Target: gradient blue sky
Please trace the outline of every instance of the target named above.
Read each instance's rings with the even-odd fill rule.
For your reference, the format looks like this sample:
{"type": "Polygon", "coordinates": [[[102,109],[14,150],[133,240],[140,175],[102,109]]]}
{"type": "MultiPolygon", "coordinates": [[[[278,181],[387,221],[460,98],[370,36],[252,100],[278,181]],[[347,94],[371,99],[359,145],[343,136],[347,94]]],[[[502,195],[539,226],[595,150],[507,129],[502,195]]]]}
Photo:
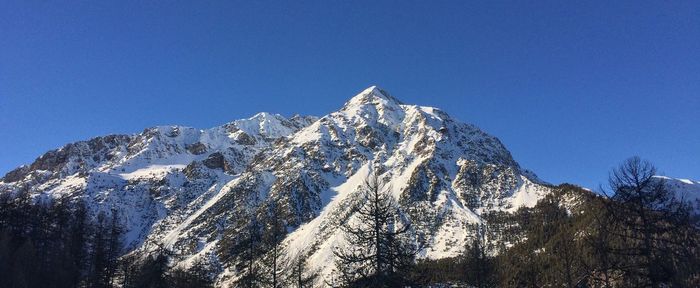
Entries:
{"type": "Polygon", "coordinates": [[[404,102],[439,107],[463,122],[473,123],[502,140],[522,166],[533,170],[543,179],[554,183],[571,182],[594,188],[605,181],[609,169],[633,154],[654,161],[663,173],[674,177],[700,179],[700,1],[487,1],[486,5],[470,1],[230,1],[204,3],[200,1],[51,1],[5,0],[0,4],[0,175],[66,143],[112,133],[134,133],[153,125],[176,124],[205,128],[266,111],[289,115],[296,113],[322,115],[338,109],[349,97],[376,83],[404,102]]]}

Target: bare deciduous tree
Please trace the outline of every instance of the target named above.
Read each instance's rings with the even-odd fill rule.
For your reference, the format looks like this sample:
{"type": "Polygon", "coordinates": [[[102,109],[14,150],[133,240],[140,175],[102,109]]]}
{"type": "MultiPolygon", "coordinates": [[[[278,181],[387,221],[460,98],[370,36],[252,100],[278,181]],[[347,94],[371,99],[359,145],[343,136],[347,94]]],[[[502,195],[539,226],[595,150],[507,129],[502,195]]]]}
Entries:
{"type": "Polygon", "coordinates": [[[376,170],[364,183],[358,193],[361,202],[354,212],[356,219],[349,219],[342,228],[348,244],[345,248],[337,248],[334,252],[338,260],[336,264],[342,285],[348,287],[396,287],[406,281],[405,270],[413,263],[414,257],[418,250],[417,246],[407,236],[411,226],[403,216],[393,196],[389,193],[390,189],[382,180],[376,170]]]}

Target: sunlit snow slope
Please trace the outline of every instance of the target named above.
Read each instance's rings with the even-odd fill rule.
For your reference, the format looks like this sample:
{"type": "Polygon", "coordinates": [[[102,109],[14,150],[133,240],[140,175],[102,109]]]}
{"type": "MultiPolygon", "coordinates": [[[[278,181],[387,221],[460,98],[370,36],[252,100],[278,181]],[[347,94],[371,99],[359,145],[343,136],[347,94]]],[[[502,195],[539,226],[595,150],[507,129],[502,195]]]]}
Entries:
{"type": "MultiPolygon", "coordinates": [[[[338,110],[322,117],[295,116],[288,119],[279,115],[264,113],[206,130],[177,126],[158,126],[133,135],[112,135],[74,143],[46,153],[32,163],[9,172],[0,182],[0,194],[27,191],[39,199],[63,197],[87,203],[92,213],[117,213],[125,228],[124,253],[144,255],[156,247],[164,247],[174,252],[173,265],[190,265],[195,261],[206,264],[216,274],[218,285],[225,286],[239,275],[235,265],[241,260],[230,247],[247,223],[251,211],[274,204],[281,209],[288,233],[285,239],[285,260],[308,259],[306,269],[320,273],[319,286],[333,269],[333,249],[345,244],[340,225],[354,222],[353,208],[358,205],[357,190],[370,173],[379,173],[400,205],[404,218],[411,222],[411,236],[425,242],[426,248],[418,254],[423,258],[441,258],[458,255],[465,246],[469,232],[466,225],[483,221],[480,214],[496,210],[511,212],[522,206],[530,207],[552,191],[550,186],[519,166],[501,142],[472,125],[461,123],[437,108],[404,104],[384,91],[373,86],[353,97],[338,110]]],[[[676,180],[667,182],[697,198],[700,184],[689,180],[676,180]]]]}

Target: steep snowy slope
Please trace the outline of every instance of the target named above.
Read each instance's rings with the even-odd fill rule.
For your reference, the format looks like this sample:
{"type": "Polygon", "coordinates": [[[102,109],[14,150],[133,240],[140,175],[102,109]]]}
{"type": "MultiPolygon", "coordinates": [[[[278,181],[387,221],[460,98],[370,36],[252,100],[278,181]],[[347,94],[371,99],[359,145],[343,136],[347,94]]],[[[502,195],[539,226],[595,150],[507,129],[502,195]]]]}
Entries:
{"type": "MultiPolygon", "coordinates": [[[[444,112],[434,108],[403,104],[376,87],[371,87],[352,99],[339,111],[331,114],[293,135],[290,142],[308,148],[299,151],[298,158],[318,157],[318,165],[324,164],[321,170],[312,172],[328,184],[315,193],[326,195],[317,206],[322,207],[320,215],[287,236],[288,253],[293,256],[309,257],[311,268],[319,270],[321,275],[329,275],[333,267],[333,248],[343,244],[343,236],[339,226],[345,221],[353,221],[350,207],[357,204],[354,192],[373,169],[381,169],[381,175],[411,221],[416,238],[425,239],[428,247],[418,256],[428,258],[438,258],[454,256],[461,252],[467,239],[466,225],[480,221],[479,215],[486,210],[513,210],[520,206],[532,206],[550,190],[538,180],[528,178],[499,140],[473,126],[457,122],[444,112]]],[[[313,165],[304,165],[307,172],[313,165]]]]}
{"type": "Polygon", "coordinates": [[[219,127],[203,130],[179,126],[162,126],[147,129],[137,135],[112,135],[74,143],[46,153],[30,165],[17,168],[0,179],[0,193],[27,191],[39,197],[67,197],[85,200],[92,212],[118,213],[126,229],[125,245],[129,250],[140,246],[145,238],[153,232],[154,225],[173,217],[182,217],[209,196],[209,192],[222,183],[226,183],[247,166],[253,156],[276,140],[286,136],[313,122],[317,118],[296,116],[290,119],[266,113],[260,113],[251,118],[235,121],[219,127]]]}
{"type": "MultiPolygon", "coordinates": [[[[343,243],[338,227],[345,221],[352,221],[352,207],[357,204],[354,191],[373,169],[381,169],[382,176],[392,188],[391,192],[399,201],[414,227],[414,235],[426,240],[428,247],[420,256],[431,258],[454,256],[463,249],[466,238],[466,225],[480,220],[478,214],[485,210],[512,210],[524,205],[532,206],[550,189],[525,174],[498,140],[473,126],[457,122],[438,109],[404,104],[375,87],[370,87],[350,100],[338,111],[328,115],[261,152],[246,170],[222,189],[201,219],[191,219],[189,228],[181,231],[175,247],[211,247],[209,243],[220,240],[227,241],[227,234],[216,231],[219,223],[235,223],[258,198],[262,200],[261,207],[272,201],[284,209],[284,217],[291,232],[286,240],[288,257],[309,257],[312,270],[319,270],[322,275],[329,275],[332,268],[332,248],[343,243]]],[[[222,278],[223,283],[238,274],[233,265],[225,266],[229,268],[222,278]]],[[[195,253],[212,255],[213,250],[201,251],[189,250],[182,254],[195,253]]],[[[219,256],[228,252],[224,249],[218,251],[219,256]]]]}
{"type": "Polygon", "coordinates": [[[329,278],[333,265],[333,248],[345,243],[339,225],[354,221],[353,207],[358,205],[357,189],[370,173],[378,172],[400,204],[403,215],[412,225],[412,235],[427,245],[419,256],[425,258],[437,258],[453,256],[461,252],[468,235],[467,225],[481,221],[480,214],[494,210],[512,211],[522,206],[532,206],[552,189],[518,165],[500,141],[471,125],[459,122],[435,108],[404,104],[377,87],[370,87],[348,101],[341,109],[320,118],[296,116],[290,119],[265,113],[207,130],[176,126],[151,127],[138,135],[113,135],[71,144],[47,153],[28,166],[21,167],[7,174],[0,182],[0,192],[28,191],[39,197],[69,197],[86,200],[94,213],[116,211],[127,230],[125,252],[143,254],[158,246],[166,247],[174,252],[174,265],[188,265],[196,260],[203,260],[219,274],[218,283],[223,286],[237,277],[238,253],[230,247],[242,233],[249,215],[262,207],[276,206],[280,208],[289,233],[284,241],[286,259],[307,258],[309,269],[329,278]]]}

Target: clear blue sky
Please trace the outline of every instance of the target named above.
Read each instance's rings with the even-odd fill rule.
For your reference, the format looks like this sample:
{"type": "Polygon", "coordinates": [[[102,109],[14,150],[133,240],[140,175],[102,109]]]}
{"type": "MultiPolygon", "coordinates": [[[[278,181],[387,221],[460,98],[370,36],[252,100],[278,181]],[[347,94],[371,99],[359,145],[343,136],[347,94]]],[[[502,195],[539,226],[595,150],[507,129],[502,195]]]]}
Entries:
{"type": "Polygon", "coordinates": [[[66,143],[112,133],[134,133],[153,125],[177,124],[207,128],[265,110],[289,116],[295,113],[321,115],[338,109],[349,97],[371,85],[378,85],[406,103],[440,107],[461,121],[472,123],[500,138],[524,167],[534,170],[543,179],[554,183],[569,182],[594,187],[606,180],[608,170],[631,154],[654,161],[666,175],[700,180],[700,1],[524,1],[476,3],[472,1],[227,1],[206,3],[200,1],[59,1],[3,0],[0,7],[0,175],[66,143]]]}

